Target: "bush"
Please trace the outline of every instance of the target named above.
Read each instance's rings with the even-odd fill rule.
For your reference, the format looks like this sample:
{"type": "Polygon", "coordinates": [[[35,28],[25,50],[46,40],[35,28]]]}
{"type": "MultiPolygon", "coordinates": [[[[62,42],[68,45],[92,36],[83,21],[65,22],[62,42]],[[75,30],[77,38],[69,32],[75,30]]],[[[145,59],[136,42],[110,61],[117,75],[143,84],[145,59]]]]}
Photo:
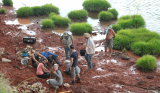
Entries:
{"type": "MultiPolygon", "coordinates": [[[[49,19],[52,19],[54,21],[55,25],[60,26],[58,27],[63,27],[68,26],[68,24],[72,21],[68,18],[62,17],[58,15],[54,15],[49,19]]],[[[51,16],[51,15],[50,14],[50,16],[51,16]]]]}
{"type": "Polygon", "coordinates": [[[34,15],[36,16],[40,15],[44,15],[43,14],[42,10],[40,6],[33,6],[35,7],[31,7],[34,15]]]}
{"type": "Polygon", "coordinates": [[[74,20],[87,18],[88,14],[88,12],[87,11],[82,9],[83,10],[75,10],[68,13],[68,17],[71,19],[75,19],[74,20]]]}
{"type": "Polygon", "coordinates": [[[11,0],[2,0],[3,4],[8,6],[12,6],[13,5],[13,1],[11,0]]]}
{"type": "Polygon", "coordinates": [[[103,11],[99,13],[98,17],[100,20],[101,21],[109,21],[113,18],[113,14],[110,12],[103,11]]]}
{"type": "Polygon", "coordinates": [[[111,7],[111,5],[108,1],[104,0],[85,0],[83,3],[84,10],[85,9],[88,11],[99,11],[106,10],[111,7]]]}
{"type": "Polygon", "coordinates": [[[33,12],[31,7],[23,7],[19,8],[16,12],[17,12],[17,16],[20,17],[28,17],[33,15],[33,12]]]}
{"type": "Polygon", "coordinates": [[[5,14],[6,13],[6,9],[5,8],[1,8],[3,9],[0,9],[0,14],[5,14]]]}
{"type": "Polygon", "coordinates": [[[54,13],[50,13],[49,16],[50,19],[51,17],[57,14],[54,13]]]}
{"type": "Polygon", "coordinates": [[[93,30],[91,25],[87,23],[73,23],[72,25],[71,23],[70,30],[71,31],[73,35],[83,35],[85,33],[91,33],[92,31],[93,30]]]}
{"type": "Polygon", "coordinates": [[[0,74],[0,83],[1,81],[0,86],[0,93],[13,93],[12,88],[11,88],[8,80],[4,78],[2,74],[0,74]]]}
{"type": "Polygon", "coordinates": [[[116,9],[115,8],[113,9],[108,9],[108,12],[111,12],[113,14],[113,18],[117,18],[118,17],[118,13],[116,9]]]}
{"type": "Polygon", "coordinates": [[[59,8],[51,4],[46,4],[42,6],[41,6],[43,14],[45,15],[46,13],[47,15],[50,14],[51,12],[58,13],[59,12],[59,8]]]}
{"type": "Polygon", "coordinates": [[[120,18],[119,19],[117,23],[117,24],[122,25],[120,26],[124,29],[131,28],[136,28],[143,27],[145,24],[145,22],[142,16],[140,15],[131,15],[133,16],[125,15],[127,16],[123,16],[120,18]]]}
{"type": "Polygon", "coordinates": [[[118,31],[122,29],[121,25],[117,24],[113,24],[115,25],[112,25],[112,28],[115,32],[116,34],[117,32],[118,31]]]}
{"type": "Polygon", "coordinates": [[[150,70],[154,70],[155,69],[157,65],[157,61],[155,57],[150,55],[144,55],[143,57],[138,60],[137,61],[136,63],[137,67],[145,71],[150,70]]]}
{"type": "Polygon", "coordinates": [[[128,49],[126,50],[130,50],[135,54],[141,56],[147,54],[159,55],[160,53],[160,47],[158,47],[160,44],[160,40],[159,42],[160,36],[158,33],[154,32],[152,32],[144,28],[140,28],[138,29],[124,29],[117,32],[116,36],[113,41],[113,48],[118,50],[122,50],[124,48],[128,49]]]}
{"type": "Polygon", "coordinates": [[[124,53],[128,52],[127,51],[125,47],[122,51],[124,53]]]}
{"type": "Polygon", "coordinates": [[[54,22],[50,19],[44,19],[41,23],[42,27],[45,28],[49,28],[54,27],[54,22]]]}

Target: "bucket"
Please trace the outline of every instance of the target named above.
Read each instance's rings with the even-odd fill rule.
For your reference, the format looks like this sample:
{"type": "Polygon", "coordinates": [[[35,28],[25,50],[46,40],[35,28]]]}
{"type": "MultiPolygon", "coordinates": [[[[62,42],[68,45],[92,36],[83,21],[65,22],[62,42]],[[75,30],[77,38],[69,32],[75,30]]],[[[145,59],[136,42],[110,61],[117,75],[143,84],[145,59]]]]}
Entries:
{"type": "Polygon", "coordinates": [[[86,50],[80,50],[80,55],[83,56],[85,55],[86,50]]]}
{"type": "Polygon", "coordinates": [[[28,53],[22,53],[22,57],[27,57],[28,55],[28,53]]]}

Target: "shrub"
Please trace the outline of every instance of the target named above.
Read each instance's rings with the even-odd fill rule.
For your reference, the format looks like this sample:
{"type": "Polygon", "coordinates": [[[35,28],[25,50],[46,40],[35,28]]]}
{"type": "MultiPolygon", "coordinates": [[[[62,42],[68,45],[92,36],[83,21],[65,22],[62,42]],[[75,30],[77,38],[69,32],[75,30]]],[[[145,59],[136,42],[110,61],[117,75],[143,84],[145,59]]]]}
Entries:
{"type": "Polygon", "coordinates": [[[83,10],[75,10],[68,13],[68,17],[71,19],[75,19],[74,20],[87,18],[88,14],[88,12],[87,11],[82,9],[83,10]]]}
{"type": "Polygon", "coordinates": [[[57,15],[54,13],[50,13],[49,16],[50,19],[53,15],[57,15]]]}
{"type": "Polygon", "coordinates": [[[103,11],[99,13],[98,18],[102,21],[109,21],[113,18],[113,14],[110,12],[103,11]]]}
{"type": "Polygon", "coordinates": [[[16,12],[17,12],[17,16],[20,17],[28,17],[33,15],[33,12],[31,7],[23,7],[19,8],[16,12]]]}
{"type": "Polygon", "coordinates": [[[108,12],[111,12],[113,14],[113,18],[117,18],[118,17],[118,13],[116,9],[115,8],[113,9],[108,9],[108,12]]]}
{"type": "Polygon", "coordinates": [[[124,29],[131,28],[136,28],[143,27],[145,24],[145,22],[142,16],[140,15],[131,15],[133,16],[125,15],[127,16],[123,16],[120,18],[119,19],[117,23],[117,24],[122,25],[120,26],[124,29]]]}
{"type": "Polygon", "coordinates": [[[106,10],[111,7],[111,5],[108,1],[104,0],[85,0],[83,3],[84,10],[85,9],[88,11],[99,11],[106,10]]]}
{"type": "Polygon", "coordinates": [[[36,16],[41,15],[43,15],[43,12],[40,6],[33,6],[35,7],[31,7],[34,15],[36,16]]]}
{"type": "Polygon", "coordinates": [[[0,9],[0,14],[5,14],[6,13],[6,9],[5,8],[1,8],[3,9],[0,9]]]}
{"type": "Polygon", "coordinates": [[[128,52],[127,51],[125,47],[122,51],[124,53],[128,52]]]}
{"type": "Polygon", "coordinates": [[[54,21],[55,25],[62,27],[68,26],[68,24],[72,21],[68,18],[62,17],[58,15],[54,15],[49,19],[52,19],[54,21]]]}
{"type": "Polygon", "coordinates": [[[158,47],[160,44],[160,40],[159,42],[160,36],[158,33],[154,32],[152,32],[144,28],[140,28],[138,29],[123,29],[117,32],[116,36],[113,41],[113,48],[118,50],[122,50],[124,48],[128,49],[126,50],[130,50],[135,54],[141,56],[147,54],[159,55],[160,53],[160,48],[158,47]]]}
{"type": "Polygon", "coordinates": [[[70,30],[71,31],[73,35],[83,35],[85,33],[91,33],[92,31],[93,30],[91,25],[87,23],[73,23],[72,25],[71,23],[70,30]]]}
{"type": "Polygon", "coordinates": [[[137,61],[136,63],[137,67],[145,71],[150,70],[154,70],[156,68],[157,64],[156,62],[157,62],[156,58],[154,56],[148,55],[144,55],[143,57],[138,60],[137,61]]]}
{"type": "Polygon", "coordinates": [[[45,15],[46,13],[47,15],[50,14],[51,12],[58,13],[59,12],[59,8],[51,4],[46,4],[42,6],[41,6],[43,14],[45,15]]]}
{"type": "Polygon", "coordinates": [[[122,29],[121,25],[117,24],[113,24],[115,25],[112,25],[112,28],[115,32],[116,34],[117,32],[118,31],[122,29]]]}
{"type": "Polygon", "coordinates": [[[1,81],[0,86],[0,93],[13,93],[12,88],[11,88],[8,80],[4,78],[2,74],[0,74],[0,83],[1,81]]]}
{"type": "Polygon", "coordinates": [[[41,23],[42,27],[45,28],[49,28],[54,27],[54,22],[50,19],[44,19],[41,23]]]}
{"type": "Polygon", "coordinates": [[[3,4],[5,5],[12,6],[13,5],[13,1],[11,0],[2,0],[3,4]]]}

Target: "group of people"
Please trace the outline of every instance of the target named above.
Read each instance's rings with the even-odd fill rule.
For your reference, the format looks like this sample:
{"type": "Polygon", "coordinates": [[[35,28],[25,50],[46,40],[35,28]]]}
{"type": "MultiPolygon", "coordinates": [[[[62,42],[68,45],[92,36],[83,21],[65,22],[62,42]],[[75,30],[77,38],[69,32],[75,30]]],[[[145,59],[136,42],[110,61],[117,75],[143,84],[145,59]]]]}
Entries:
{"type": "MultiPolygon", "coordinates": [[[[42,78],[48,78],[51,76],[55,77],[57,79],[49,79],[45,82],[48,84],[50,84],[55,88],[57,88],[62,85],[63,81],[63,79],[61,71],[59,70],[59,66],[63,65],[59,62],[58,57],[59,56],[53,53],[49,52],[49,48],[47,46],[44,51],[40,54],[38,49],[34,51],[32,51],[32,55],[31,58],[32,62],[32,66],[35,68],[37,68],[37,72],[36,73],[37,77],[42,78]],[[49,64],[53,65],[51,71],[47,69],[49,64]]],[[[77,81],[80,82],[80,69],[78,66],[78,52],[79,51],[75,50],[74,41],[72,35],[68,34],[68,33],[66,30],[60,38],[61,43],[62,42],[65,51],[66,57],[66,59],[64,63],[67,64],[67,68],[65,71],[66,74],[71,75],[72,75],[73,78],[70,84],[75,84],[76,76],[78,76],[77,81]]],[[[92,61],[92,57],[95,52],[95,45],[93,39],[91,38],[89,33],[84,33],[84,36],[86,40],[85,46],[86,44],[86,51],[85,58],[88,64],[88,69],[92,69],[93,68],[92,61]]],[[[109,26],[106,31],[105,49],[106,52],[105,52],[107,56],[107,46],[109,49],[109,56],[111,56],[111,50],[113,46],[113,35],[115,38],[115,34],[112,28],[112,26],[109,26]]]]}

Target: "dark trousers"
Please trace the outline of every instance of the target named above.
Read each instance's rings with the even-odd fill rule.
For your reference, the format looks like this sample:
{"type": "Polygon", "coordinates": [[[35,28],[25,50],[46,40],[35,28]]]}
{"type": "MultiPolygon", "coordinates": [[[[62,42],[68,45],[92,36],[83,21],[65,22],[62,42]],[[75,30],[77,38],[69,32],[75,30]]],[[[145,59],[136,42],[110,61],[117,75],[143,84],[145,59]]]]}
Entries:
{"type": "Polygon", "coordinates": [[[50,76],[50,74],[49,73],[45,73],[41,75],[37,75],[37,77],[45,79],[45,78],[49,78],[50,76]]]}
{"type": "Polygon", "coordinates": [[[52,63],[53,66],[55,63],[59,64],[59,62],[56,56],[51,56],[47,57],[48,61],[52,63]],[[53,60],[54,60],[54,61],[53,62],[53,60]]]}

